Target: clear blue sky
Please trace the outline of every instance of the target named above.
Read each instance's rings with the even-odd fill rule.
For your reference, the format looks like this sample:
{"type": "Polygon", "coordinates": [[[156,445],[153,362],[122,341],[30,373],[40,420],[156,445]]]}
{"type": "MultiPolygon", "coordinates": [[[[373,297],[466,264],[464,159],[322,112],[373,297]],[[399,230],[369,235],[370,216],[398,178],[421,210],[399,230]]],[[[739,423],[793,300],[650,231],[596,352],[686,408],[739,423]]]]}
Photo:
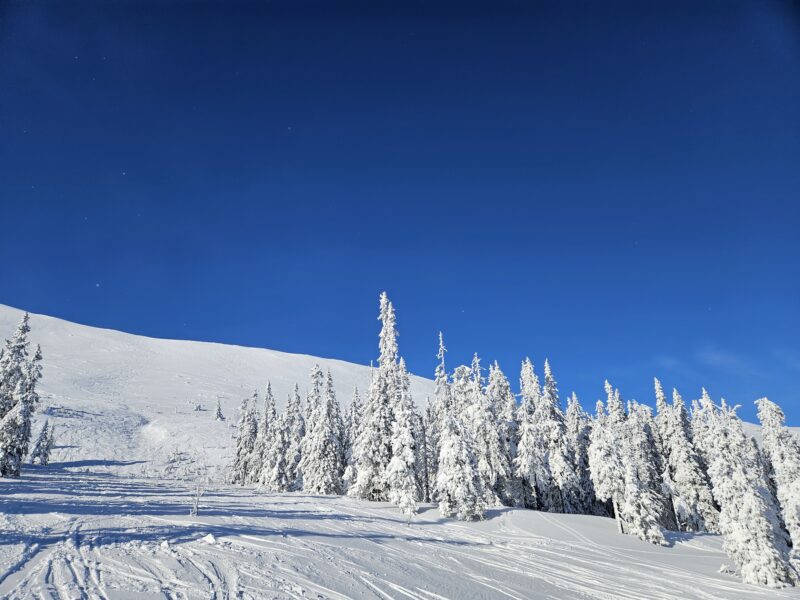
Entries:
{"type": "Polygon", "coordinates": [[[800,8],[797,2],[758,1],[396,3],[152,3],[6,2],[0,9],[0,302],[76,321],[155,336],[221,341],[368,362],[377,354],[377,294],[386,288],[398,311],[401,351],[416,374],[432,375],[437,331],[444,330],[451,367],[478,351],[487,363],[496,358],[516,385],[520,360],[529,354],[538,368],[549,356],[564,395],[573,389],[591,407],[608,377],[627,397],[652,402],[652,376],[694,399],[702,386],[743,406],[742,416],[753,419],[753,399],[768,394],[800,426],[800,8]]]}

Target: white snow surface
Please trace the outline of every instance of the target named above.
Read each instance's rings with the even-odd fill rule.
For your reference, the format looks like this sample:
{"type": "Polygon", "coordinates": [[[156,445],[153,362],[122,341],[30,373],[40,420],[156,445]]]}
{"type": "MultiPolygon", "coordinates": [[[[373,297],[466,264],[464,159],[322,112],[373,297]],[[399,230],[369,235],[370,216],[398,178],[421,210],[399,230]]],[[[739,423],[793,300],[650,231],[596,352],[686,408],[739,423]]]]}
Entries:
{"type": "MultiPolygon", "coordinates": [[[[346,402],[355,383],[366,391],[370,369],[344,362],[265,350],[203,343],[151,339],[33,315],[31,340],[42,344],[44,355],[43,403],[33,433],[46,417],[57,426],[57,444],[50,467],[27,466],[20,479],[0,479],[0,599],[122,599],[408,598],[421,600],[502,598],[525,599],[767,599],[800,598],[797,590],[770,590],[742,584],[735,575],[720,572],[721,564],[731,565],[716,535],[669,534],[669,547],[658,547],[618,533],[612,519],[511,509],[491,509],[485,521],[467,523],[441,518],[434,506],[425,504],[409,523],[394,506],[345,498],[294,493],[277,494],[222,484],[239,401],[270,380],[281,405],[296,380],[304,387],[313,363],[332,370],[340,398],[346,402]],[[204,463],[215,478],[200,501],[199,516],[188,516],[195,488],[193,473],[204,463]],[[226,422],[213,421],[216,398],[220,398],[226,422]],[[206,410],[194,412],[193,403],[201,402],[206,410]]],[[[0,336],[10,336],[22,312],[0,305],[0,336]]],[[[431,381],[415,377],[412,386],[418,404],[431,389],[431,381]]]]}

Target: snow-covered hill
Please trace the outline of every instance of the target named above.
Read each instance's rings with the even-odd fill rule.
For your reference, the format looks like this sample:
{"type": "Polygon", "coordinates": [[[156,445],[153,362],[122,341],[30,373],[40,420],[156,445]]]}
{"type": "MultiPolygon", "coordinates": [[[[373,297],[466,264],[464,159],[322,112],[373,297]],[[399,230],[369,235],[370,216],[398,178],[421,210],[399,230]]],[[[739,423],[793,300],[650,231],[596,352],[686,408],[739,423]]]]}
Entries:
{"type": "MultiPolygon", "coordinates": [[[[350,400],[355,385],[365,392],[369,384],[370,368],[342,361],[261,349],[202,342],[157,339],[80,325],[47,316],[31,315],[31,342],[42,344],[44,375],[39,388],[43,398],[34,432],[45,417],[57,427],[56,461],[91,461],[96,467],[153,474],[164,473],[178,462],[198,459],[219,466],[228,461],[239,404],[257,388],[262,400],[268,379],[281,408],[289,392],[297,382],[303,395],[314,363],[331,370],[338,398],[344,403],[350,400]],[[218,397],[227,420],[221,423],[212,418],[218,397]],[[200,403],[204,410],[194,411],[195,403],[200,403]]],[[[10,337],[21,318],[23,311],[0,304],[0,338],[10,337]]],[[[412,376],[412,392],[419,403],[432,391],[432,381],[412,376]]]]}
{"type": "MultiPolygon", "coordinates": [[[[187,517],[193,483],[185,478],[201,464],[223,467],[230,458],[234,422],[241,400],[271,381],[280,405],[296,381],[304,392],[310,369],[316,363],[331,369],[340,399],[348,402],[354,385],[367,390],[370,368],[335,360],[217,344],[154,339],[80,325],[33,314],[31,340],[44,350],[43,400],[35,431],[45,417],[57,426],[57,446],[50,467],[28,466],[20,479],[0,479],[0,599],[145,598],[195,599],[218,598],[406,598],[432,600],[444,598],[672,599],[797,598],[796,590],[771,590],[743,585],[736,576],[717,571],[730,561],[722,551],[719,535],[670,534],[670,547],[659,547],[617,533],[613,520],[583,515],[561,515],[515,509],[493,509],[485,522],[467,523],[441,518],[433,505],[424,505],[409,525],[393,506],[338,497],[269,493],[224,484],[220,471],[203,500],[199,517],[187,517]],[[212,413],[218,397],[228,421],[216,422],[212,413]]],[[[22,316],[22,311],[0,305],[0,337],[10,336],[22,316]]],[[[432,390],[432,381],[413,377],[411,389],[420,405],[432,390]]],[[[758,426],[747,426],[757,436],[758,426]]]]}

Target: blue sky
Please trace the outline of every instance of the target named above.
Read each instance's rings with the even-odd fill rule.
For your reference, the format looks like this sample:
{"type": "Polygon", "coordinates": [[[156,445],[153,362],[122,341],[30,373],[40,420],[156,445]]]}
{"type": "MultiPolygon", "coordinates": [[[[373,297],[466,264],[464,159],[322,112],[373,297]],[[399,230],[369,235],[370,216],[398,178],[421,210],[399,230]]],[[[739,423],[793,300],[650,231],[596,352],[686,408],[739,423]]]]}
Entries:
{"type": "Polygon", "coordinates": [[[368,363],[377,353],[377,297],[386,288],[398,310],[401,352],[417,374],[432,375],[438,330],[444,330],[451,367],[479,352],[485,362],[496,359],[515,383],[521,359],[529,355],[538,367],[549,356],[563,394],[575,390],[588,407],[600,396],[607,377],[628,397],[651,402],[653,375],[693,399],[704,384],[714,396],[743,404],[742,416],[753,419],[752,400],[766,394],[783,406],[791,423],[800,426],[800,272],[800,12],[795,2],[751,2],[401,3],[124,3],[102,4],[5,2],[0,7],[0,302],[68,319],[142,334],[262,346],[368,363]]]}

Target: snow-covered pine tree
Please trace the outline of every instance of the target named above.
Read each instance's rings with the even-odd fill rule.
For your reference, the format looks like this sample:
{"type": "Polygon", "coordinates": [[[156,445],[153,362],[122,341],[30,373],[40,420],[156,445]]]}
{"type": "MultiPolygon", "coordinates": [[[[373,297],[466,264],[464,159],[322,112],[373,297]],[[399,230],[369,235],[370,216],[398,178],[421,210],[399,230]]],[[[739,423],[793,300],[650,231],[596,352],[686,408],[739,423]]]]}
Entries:
{"type": "Polygon", "coordinates": [[[29,457],[29,462],[34,465],[37,461],[41,464],[46,464],[46,462],[42,462],[42,456],[46,449],[49,438],[49,421],[46,420],[40,431],[29,457]]]}
{"type": "Polygon", "coordinates": [[[590,434],[589,459],[590,474],[597,499],[603,502],[610,502],[620,531],[625,532],[624,522],[621,511],[625,493],[625,466],[623,462],[622,440],[624,433],[624,411],[618,406],[614,405],[614,391],[606,380],[607,403],[613,407],[614,413],[606,412],[602,401],[598,400],[597,407],[590,434]]]}
{"type": "Polygon", "coordinates": [[[516,418],[517,406],[515,397],[511,389],[509,382],[496,361],[490,367],[486,392],[497,426],[505,462],[508,467],[508,475],[499,477],[496,491],[502,502],[508,506],[517,506],[521,504],[522,492],[519,481],[513,474],[513,463],[516,453],[518,434],[518,424],[516,418]]]}
{"type": "Polygon", "coordinates": [[[660,434],[664,464],[662,476],[666,491],[671,497],[677,527],[680,531],[701,532],[717,532],[719,514],[714,502],[710,484],[697,451],[689,436],[690,430],[684,404],[678,390],[673,390],[673,404],[668,406],[659,382],[656,378],[655,383],[657,403],[659,413],[656,421],[660,434]]]}
{"type": "Polygon", "coordinates": [[[360,434],[362,425],[363,405],[357,386],[354,387],[353,396],[350,405],[346,412],[345,421],[345,435],[344,439],[345,469],[343,477],[343,491],[346,493],[356,480],[356,466],[354,458],[354,450],[356,441],[360,434]]]}
{"type": "MultiPolygon", "coordinates": [[[[244,399],[240,407],[239,418],[235,448],[235,455],[231,469],[230,482],[236,484],[244,485],[251,480],[251,474],[249,470],[258,430],[258,425],[248,399],[244,399]]],[[[257,403],[258,394],[255,390],[252,400],[253,404],[257,403]]]]}
{"type": "Polygon", "coordinates": [[[571,451],[572,463],[578,480],[577,497],[577,505],[581,514],[593,514],[597,512],[595,504],[594,489],[591,478],[589,466],[589,448],[591,427],[589,417],[582,408],[574,391],[568,400],[566,415],[566,433],[569,447],[571,451]]]}
{"type": "Polygon", "coordinates": [[[429,441],[427,413],[422,414],[415,410],[413,422],[413,433],[415,441],[415,479],[417,490],[417,497],[424,502],[430,502],[432,495],[431,468],[431,453],[429,445],[429,441]]]}
{"type": "Polygon", "coordinates": [[[632,401],[627,419],[621,429],[624,435],[621,440],[624,471],[624,499],[620,507],[621,514],[625,524],[625,532],[655,544],[666,545],[662,529],[666,503],[661,495],[662,483],[659,476],[659,465],[657,461],[657,450],[655,446],[655,437],[652,432],[654,424],[649,408],[632,401]]]}
{"type": "Polygon", "coordinates": [[[785,425],[785,417],[781,408],[767,398],[762,398],[756,401],[758,416],[762,426],[762,442],[764,455],[770,466],[769,471],[782,512],[783,521],[792,541],[795,556],[800,557],[800,444],[785,425]]]}
{"type": "Polygon", "coordinates": [[[296,491],[302,489],[302,473],[299,468],[301,457],[301,445],[306,430],[299,387],[296,383],[293,392],[289,395],[286,410],[286,426],[288,434],[288,444],[286,454],[286,471],[290,491],[296,491]]]}
{"type": "Polygon", "coordinates": [[[220,421],[224,421],[225,419],[221,407],[221,402],[219,398],[217,398],[217,400],[215,412],[214,416],[215,420],[220,421]]]}
{"type": "Polygon", "coordinates": [[[415,442],[413,434],[414,410],[413,402],[410,393],[410,384],[404,360],[401,357],[398,368],[399,384],[396,389],[396,396],[393,401],[392,412],[394,419],[392,425],[392,457],[388,465],[386,473],[386,482],[388,486],[388,497],[390,502],[398,506],[401,512],[409,517],[417,511],[415,474],[416,470],[416,459],[415,442]]]}
{"type": "Polygon", "coordinates": [[[429,478],[428,487],[435,495],[435,480],[438,467],[439,445],[440,432],[443,426],[444,419],[449,410],[451,404],[450,385],[445,365],[445,355],[447,351],[443,341],[443,333],[439,332],[439,343],[437,355],[438,362],[435,370],[433,398],[429,399],[426,409],[426,428],[429,463],[429,478]]]}
{"type": "Polygon", "coordinates": [[[49,430],[48,436],[43,450],[40,456],[40,465],[47,465],[49,464],[52,451],[55,445],[55,427],[51,426],[49,430]]]}
{"type": "Polygon", "coordinates": [[[693,414],[693,420],[704,433],[703,444],[714,496],[720,507],[719,529],[724,539],[723,547],[736,565],[745,583],[765,585],[774,588],[798,584],[798,574],[790,561],[789,536],[781,527],[778,505],[770,492],[766,474],[753,441],[745,434],[735,409],[723,402],[718,408],[705,392],[693,414]]]}
{"type": "Polygon", "coordinates": [[[443,428],[440,432],[440,448],[438,468],[436,480],[436,493],[440,513],[446,517],[454,515],[460,520],[482,519],[486,508],[484,499],[485,495],[482,489],[476,461],[463,434],[463,426],[456,414],[446,414],[443,420],[443,428]]]}
{"type": "Polygon", "coordinates": [[[471,395],[470,406],[466,413],[466,417],[482,487],[484,491],[486,504],[492,506],[502,505],[501,494],[501,483],[507,481],[510,475],[510,464],[508,463],[504,436],[502,438],[499,423],[493,410],[488,394],[484,391],[479,359],[476,353],[472,364],[471,395]]]}
{"type": "Polygon", "coordinates": [[[287,469],[287,463],[290,439],[289,422],[286,413],[282,413],[276,417],[272,427],[272,432],[273,438],[269,446],[269,453],[265,463],[271,465],[270,471],[266,475],[263,482],[266,488],[275,492],[284,492],[290,489],[291,482],[288,476],[287,469]]]}
{"type": "Polygon", "coordinates": [[[0,425],[2,432],[0,443],[0,476],[19,476],[22,463],[28,453],[31,435],[31,417],[40,399],[35,387],[41,377],[41,350],[38,345],[33,357],[29,358],[27,335],[30,331],[28,314],[26,313],[12,338],[7,341],[0,357],[0,425]]]}
{"type": "Polygon", "coordinates": [[[0,421],[0,477],[19,476],[22,464],[22,456],[18,450],[24,442],[23,435],[26,425],[31,420],[27,404],[18,400],[0,421]]]}
{"type": "Polygon", "coordinates": [[[548,361],[544,361],[544,382],[541,401],[535,414],[535,422],[539,430],[539,436],[543,442],[543,446],[551,479],[548,485],[548,493],[544,496],[547,500],[547,510],[552,512],[581,513],[579,482],[573,462],[566,432],[565,419],[560,403],[557,385],[548,361]]]}
{"type": "Polygon", "coordinates": [[[309,402],[312,406],[307,431],[301,445],[301,455],[300,468],[303,478],[303,490],[310,493],[331,495],[341,493],[341,479],[343,470],[341,460],[341,427],[336,418],[338,411],[332,380],[329,373],[325,379],[319,366],[315,365],[312,371],[312,390],[309,395],[309,402]]]}
{"type": "Polygon", "coordinates": [[[264,407],[258,429],[258,433],[253,454],[254,458],[254,481],[262,485],[267,485],[271,478],[272,470],[274,465],[272,461],[276,459],[276,453],[272,447],[275,440],[275,429],[277,418],[276,405],[270,382],[268,381],[265,394],[264,407]]]}
{"type": "Polygon", "coordinates": [[[354,497],[376,501],[388,501],[389,487],[386,478],[386,471],[392,456],[392,403],[397,394],[398,380],[398,356],[396,322],[394,309],[385,292],[380,295],[380,306],[379,319],[382,325],[379,337],[379,354],[378,365],[371,382],[369,394],[364,411],[364,426],[355,446],[354,453],[356,468],[356,481],[347,493],[354,497]]]}
{"type": "Polygon", "coordinates": [[[29,314],[25,313],[13,336],[5,341],[5,345],[0,352],[0,420],[15,406],[16,401],[14,396],[18,381],[25,376],[25,367],[28,362],[28,351],[29,343],[26,337],[30,331],[29,320],[29,314]]]}
{"type": "Polygon", "coordinates": [[[522,364],[520,379],[521,396],[522,400],[517,412],[517,420],[519,424],[519,436],[516,455],[513,462],[514,473],[520,482],[522,493],[522,506],[526,508],[539,509],[547,507],[543,503],[541,492],[550,483],[550,474],[547,467],[546,458],[540,452],[542,446],[535,420],[536,408],[541,401],[541,389],[531,361],[527,357],[522,364]]]}

